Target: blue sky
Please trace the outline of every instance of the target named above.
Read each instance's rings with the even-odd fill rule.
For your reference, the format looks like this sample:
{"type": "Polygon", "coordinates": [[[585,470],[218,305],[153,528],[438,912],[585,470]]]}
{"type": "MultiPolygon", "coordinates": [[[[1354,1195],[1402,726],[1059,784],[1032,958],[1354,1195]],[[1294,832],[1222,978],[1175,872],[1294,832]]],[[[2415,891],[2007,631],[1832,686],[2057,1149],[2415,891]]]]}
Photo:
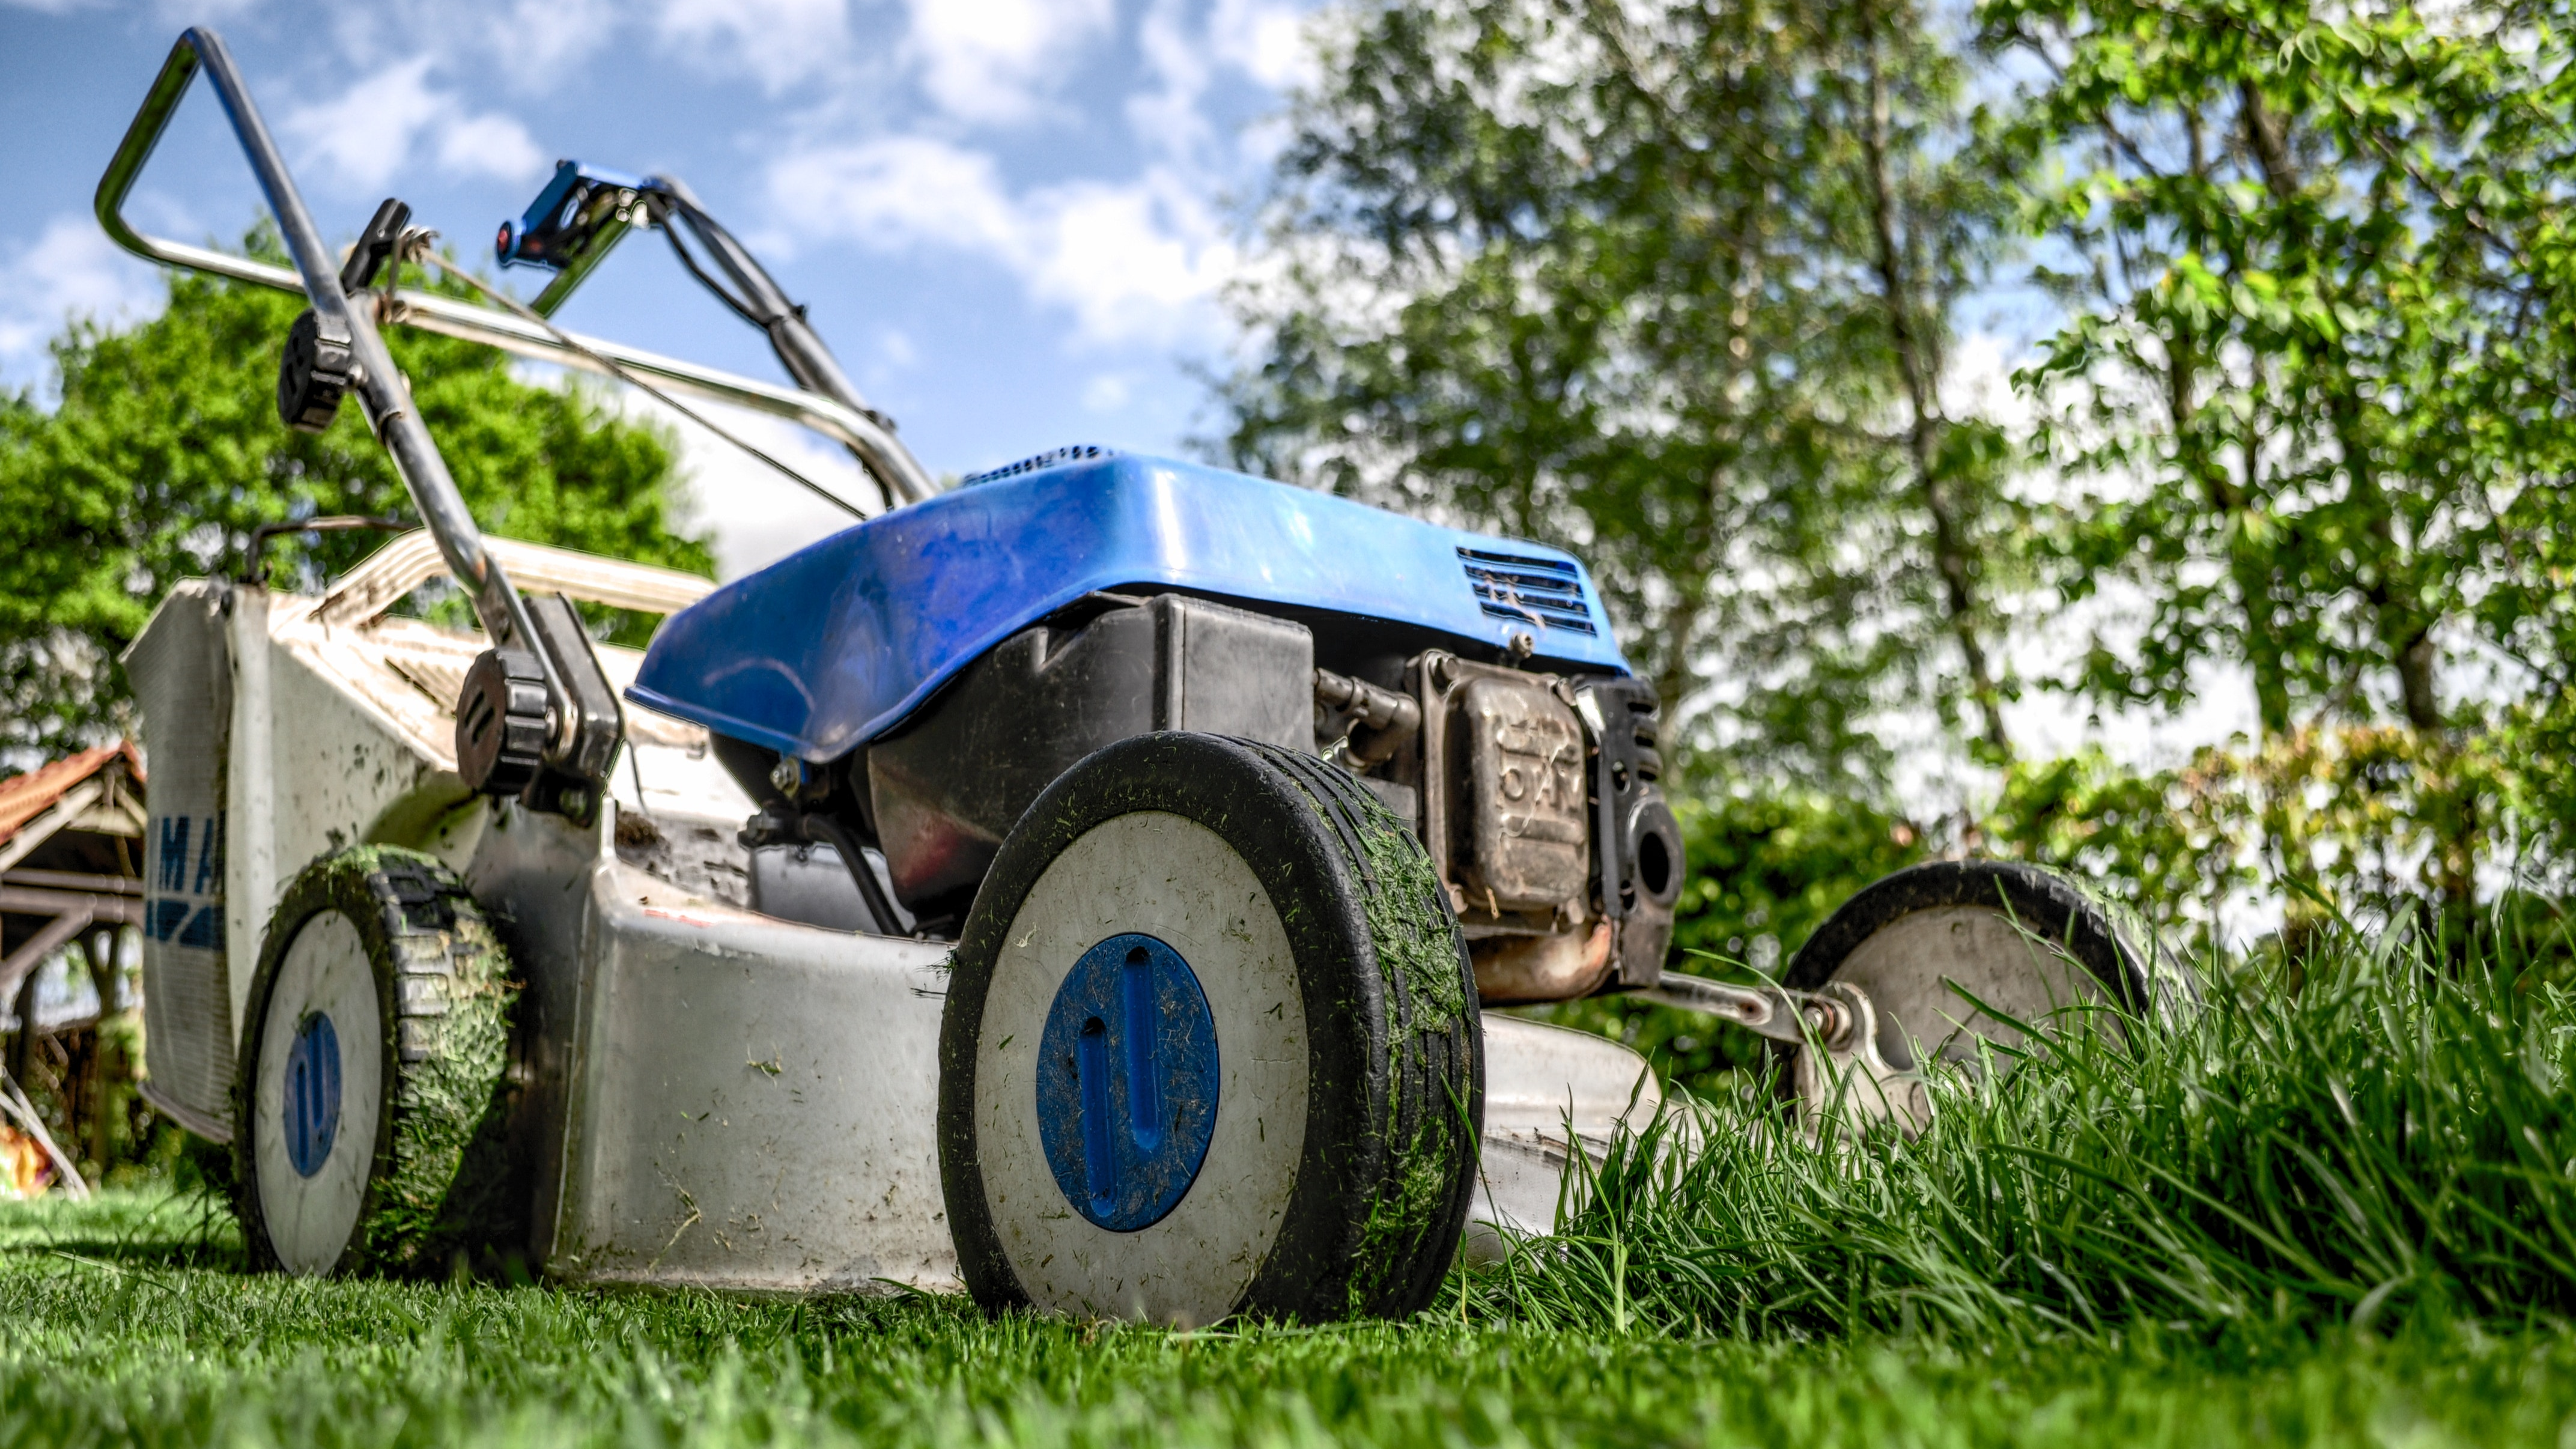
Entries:
{"type": "MultiPolygon", "coordinates": [[[[1205,420],[1206,390],[1188,367],[1222,362],[1234,337],[1215,294],[1241,265],[1240,207],[1280,141],[1279,108],[1309,62],[1297,0],[534,0],[477,6],[404,0],[347,7],[206,0],[190,6],[0,0],[0,386],[43,386],[46,341],[70,314],[135,317],[158,305],[160,279],[106,242],[89,213],[98,174],[180,29],[211,23],[231,44],[328,238],[346,241],[384,195],[399,194],[471,259],[486,260],[494,224],[523,210],[559,156],[678,177],[760,254],[933,472],[966,472],[1075,440],[1168,452],[1205,420]]],[[[558,318],[567,326],[764,377],[780,376],[761,339],[688,282],[657,237],[633,237],[558,318]]],[[[198,83],[128,206],[147,229],[188,240],[233,239],[260,213],[259,197],[209,91],[198,83]]],[[[683,428],[700,508],[731,574],[829,529],[834,516],[702,434],[683,428]]],[[[849,477],[837,452],[780,424],[726,418],[817,472],[849,477]]],[[[531,295],[543,274],[504,274],[531,295]]]]}

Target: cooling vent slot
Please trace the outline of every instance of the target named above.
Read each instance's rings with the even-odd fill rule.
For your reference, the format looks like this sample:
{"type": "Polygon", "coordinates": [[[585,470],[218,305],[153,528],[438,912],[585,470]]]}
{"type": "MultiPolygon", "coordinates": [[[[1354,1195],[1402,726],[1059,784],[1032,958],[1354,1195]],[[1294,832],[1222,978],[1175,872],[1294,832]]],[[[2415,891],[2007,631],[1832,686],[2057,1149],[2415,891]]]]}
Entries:
{"type": "Polygon", "coordinates": [[[1597,634],[1576,566],[1560,560],[1459,547],[1456,552],[1484,613],[1494,617],[1587,635],[1597,634]]]}
{"type": "Polygon", "coordinates": [[[963,477],[958,486],[962,487],[997,481],[1049,468],[1115,456],[1115,449],[1093,444],[1080,444],[1058,448],[999,467],[963,477]]]}

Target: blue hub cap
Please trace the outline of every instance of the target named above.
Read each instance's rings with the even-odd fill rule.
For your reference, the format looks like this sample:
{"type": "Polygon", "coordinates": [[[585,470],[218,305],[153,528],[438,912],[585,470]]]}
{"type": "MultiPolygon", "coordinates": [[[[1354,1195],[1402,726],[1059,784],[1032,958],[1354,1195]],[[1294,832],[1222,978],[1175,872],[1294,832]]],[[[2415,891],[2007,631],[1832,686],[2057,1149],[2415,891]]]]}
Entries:
{"type": "Polygon", "coordinates": [[[310,1179],[329,1158],[339,1120],[341,1100],[341,1062],[335,1030],[328,1015],[315,1011],[302,1018],[288,1051],[284,1085],[284,1115],[285,1143],[290,1162],[299,1175],[310,1179]]]}
{"type": "Polygon", "coordinates": [[[1198,1174],[1213,1133],[1220,1086],[1216,1032],[1203,990],[1185,959],[1152,936],[1130,933],[1107,937],[1084,954],[1065,979],[1052,1005],[1041,1039],[1036,1105],[1042,1145],[1055,1180],[1074,1209],[1094,1225],[1115,1232],[1138,1231],[1162,1219],[1185,1196],[1198,1174]]]}

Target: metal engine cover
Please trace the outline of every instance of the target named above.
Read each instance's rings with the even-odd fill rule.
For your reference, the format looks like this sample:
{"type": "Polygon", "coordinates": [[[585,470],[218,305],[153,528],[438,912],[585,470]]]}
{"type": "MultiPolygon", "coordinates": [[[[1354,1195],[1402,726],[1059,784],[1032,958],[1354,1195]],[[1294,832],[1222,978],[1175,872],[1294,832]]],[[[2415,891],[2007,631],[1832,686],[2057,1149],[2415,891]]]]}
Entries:
{"type": "Polygon", "coordinates": [[[1588,880],[1584,735],[1579,719],[1542,678],[1481,675],[1468,680],[1457,695],[1458,726],[1452,740],[1464,757],[1467,785],[1457,859],[1460,883],[1493,914],[1516,910],[1553,910],[1572,901],[1579,910],[1588,880]]]}

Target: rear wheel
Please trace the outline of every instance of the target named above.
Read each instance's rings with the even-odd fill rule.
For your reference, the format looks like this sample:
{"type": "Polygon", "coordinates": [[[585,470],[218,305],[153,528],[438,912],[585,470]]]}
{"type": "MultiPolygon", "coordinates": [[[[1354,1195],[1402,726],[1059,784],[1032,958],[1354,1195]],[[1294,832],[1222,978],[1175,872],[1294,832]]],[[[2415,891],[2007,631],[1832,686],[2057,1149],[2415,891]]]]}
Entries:
{"type": "Polygon", "coordinates": [[[505,955],[461,881],[432,857],[398,849],[363,847],[317,861],[289,883],[269,924],[248,1003],[249,1025],[235,1091],[236,1206],[253,1266],[303,1275],[438,1270],[458,1257],[516,1244],[525,1214],[508,1145],[510,1016],[517,992],[505,955]]]}
{"type": "Polygon", "coordinates": [[[1418,842],[1366,789],[1327,762],[1269,746],[1184,732],[1123,740],[1088,757],[1050,786],[1014,829],[979,892],[956,953],[941,1038],[940,1135],[944,1188],[966,1282],[983,1305],[1200,1325],[1241,1313],[1317,1320],[1410,1313],[1427,1303],[1457,1250],[1471,1191],[1481,1111],[1481,1031],[1464,941],[1418,842]]]}
{"type": "Polygon", "coordinates": [[[1879,1053],[1898,1069],[1914,1067],[1920,1057],[1973,1063],[1982,1040],[2017,1049],[2025,1037],[2014,1022],[2066,1031],[2091,1023],[2117,1035],[2121,1018],[2151,1018],[2191,988],[2180,962],[2159,958],[2152,941],[2124,929],[2110,910],[2073,882],[2053,872],[2017,862],[1948,861],[1927,863],[1886,876],[1847,900],[1802,947],[1781,979],[1791,989],[1814,991],[1830,982],[1859,986],[1877,1012],[1879,1053]],[[2116,1006],[2118,1014],[2088,1010],[2116,1006]]]}

